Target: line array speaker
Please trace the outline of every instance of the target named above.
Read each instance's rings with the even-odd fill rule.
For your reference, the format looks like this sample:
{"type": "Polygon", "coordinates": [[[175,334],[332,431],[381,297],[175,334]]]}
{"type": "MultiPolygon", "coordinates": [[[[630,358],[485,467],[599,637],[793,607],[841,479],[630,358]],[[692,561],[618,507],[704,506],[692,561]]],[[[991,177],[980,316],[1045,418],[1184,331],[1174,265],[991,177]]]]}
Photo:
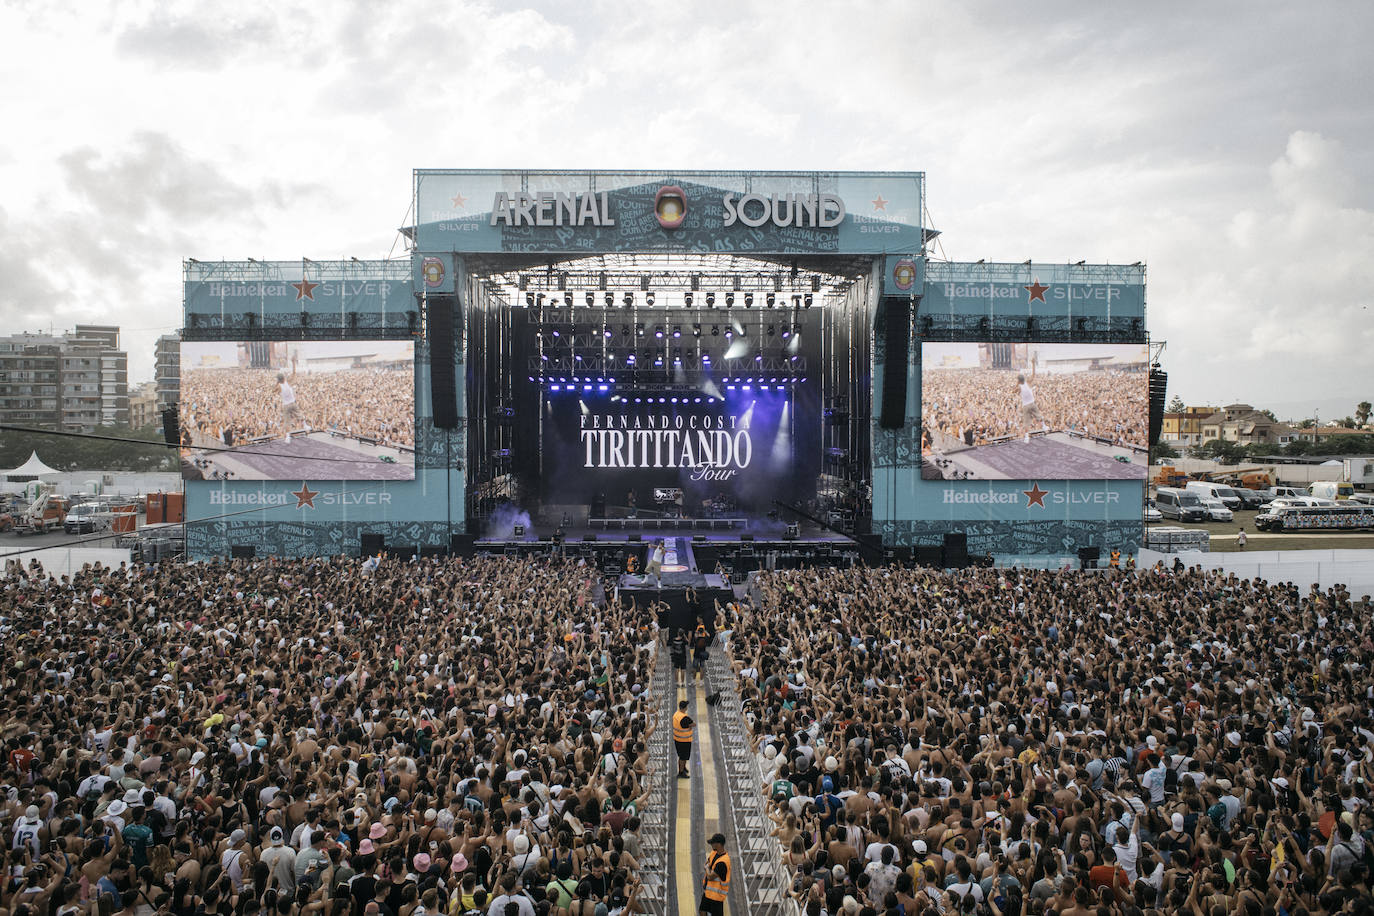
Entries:
{"type": "Polygon", "coordinates": [[[905,423],[910,342],[911,309],[909,299],[898,297],[890,297],[883,300],[883,316],[881,327],[885,342],[885,354],[880,427],[884,429],[901,429],[905,423]]]}
{"type": "Polygon", "coordinates": [[[428,318],[427,323],[430,346],[430,383],[432,396],[434,425],[438,428],[453,429],[458,426],[458,411],[456,397],[456,373],[454,343],[456,300],[454,296],[432,296],[428,301],[428,318]]]}

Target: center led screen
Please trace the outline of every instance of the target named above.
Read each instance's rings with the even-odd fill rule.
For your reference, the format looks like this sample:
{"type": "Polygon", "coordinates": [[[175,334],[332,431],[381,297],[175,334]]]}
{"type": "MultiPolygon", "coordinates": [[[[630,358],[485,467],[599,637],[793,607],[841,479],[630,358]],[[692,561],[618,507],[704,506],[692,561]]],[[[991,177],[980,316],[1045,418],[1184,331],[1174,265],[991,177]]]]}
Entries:
{"type": "Polygon", "coordinates": [[[658,396],[611,396],[598,392],[550,392],[543,405],[543,474],[548,502],[605,506],[609,517],[628,515],[705,517],[755,512],[792,493],[793,439],[790,393],[771,389],[746,391],[725,398],[658,396]]]}
{"type": "Polygon", "coordinates": [[[960,342],[924,342],[921,350],[922,478],[940,480],[1145,479],[1148,467],[1148,353],[1144,344],[1063,344],[960,342]]]}
{"type": "Polygon", "coordinates": [[[415,413],[414,342],[383,340],[337,341],[238,341],[184,342],[181,346],[180,430],[183,478],[202,480],[414,480],[415,413]]]}

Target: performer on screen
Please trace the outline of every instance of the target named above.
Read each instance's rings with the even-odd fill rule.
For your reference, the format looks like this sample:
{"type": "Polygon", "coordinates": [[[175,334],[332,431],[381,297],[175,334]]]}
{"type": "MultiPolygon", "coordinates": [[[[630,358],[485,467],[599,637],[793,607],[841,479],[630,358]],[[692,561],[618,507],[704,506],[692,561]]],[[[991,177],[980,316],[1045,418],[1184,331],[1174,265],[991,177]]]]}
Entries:
{"type": "Polygon", "coordinates": [[[1041,432],[1047,431],[1047,427],[1039,410],[1031,383],[1034,382],[1038,359],[1038,355],[1033,355],[1031,376],[1028,382],[1024,373],[1018,373],[1017,379],[1018,393],[1020,401],[1020,414],[1023,433],[1023,441],[1029,444],[1032,420],[1037,421],[1041,424],[1041,432]]]}
{"type": "Polygon", "coordinates": [[[283,414],[283,422],[285,433],[285,441],[290,443],[292,429],[299,417],[299,410],[294,389],[292,384],[296,378],[298,356],[294,351],[291,356],[291,374],[288,380],[286,373],[279,372],[277,376],[277,389],[281,399],[283,414]]]}

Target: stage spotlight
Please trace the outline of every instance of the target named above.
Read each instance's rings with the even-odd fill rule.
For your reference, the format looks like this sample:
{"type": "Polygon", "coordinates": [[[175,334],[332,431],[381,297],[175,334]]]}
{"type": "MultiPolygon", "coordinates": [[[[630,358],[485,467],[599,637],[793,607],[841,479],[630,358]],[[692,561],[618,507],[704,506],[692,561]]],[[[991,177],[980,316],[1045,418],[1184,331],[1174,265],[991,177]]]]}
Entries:
{"type": "Polygon", "coordinates": [[[678,339],[681,337],[681,331],[680,326],[675,325],[672,329],[672,334],[673,338],[678,339]]]}
{"type": "Polygon", "coordinates": [[[645,326],[643,322],[636,322],[636,335],[641,337],[644,336],[645,330],[645,326]]]}
{"type": "Polygon", "coordinates": [[[638,403],[637,404],[642,402],[642,398],[638,397],[634,397],[634,403],[638,403]]]}
{"type": "Polygon", "coordinates": [[[693,402],[698,404],[702,402],[702,399],[699,397],[693,399],[693,402]]]}
{"type": "Polygon", "coordinates": [[[603,334],[605,338],[611,338],[613,335],[611,330],[608,328],[604,330],[603,334]]]}
{"type": "Polygon", "coordinates": [[[623,297],[623,303],[625,307],[632,307],[634,302],[634,294],[630,292],[626,292],[623,297]]]}
{"type": "Polygon", "coordinates": [[[526,305],[529,307],[533,307],[535,304],[535,298],[533,293],[526,293],[526,305]]]}
{"type": "Polygon", "coordinates": [[[585,292],[585,300],[587,308],[593,307],[595,299],[595,295],[592,291],[585,292]]]}
{"type": "Polygon", "coordinates": [[[712,325],[712,336],[719,336],[720,332],[720,329],[718,325],[712,325]]]}
{"type": "Polygon", "coordinates": [[[564,302],[567,307],[571,309],[573,305],[573,296],[571,292],[564,293],[564,302]]]}
{"type": "Polygon", "coordinates": [[[648,306],[652,307],[655,303],[655,294],[652,290],[646,293],[646,301],[648,306]]]}
{"type": "Polygon", "coordinates": [[[802,299],[801,294],[794,294],[792,297],[793,307],[795,308],[800,306],[802,299]]]}
{"type": "Polygon", "coordinates": [[[711,363],[711,357],[709,353],[702,355],[702,363],[709,366],[711,363]]]}
{"type": "Polygon", "coordinates": [[[660,356],[656,356],[654,363],[656,367],[661,367],[663,364],[663,358],[660,356]]]}
{"type": "Polygon", "coordinates": [[[690,292],[685,292],[684,295],[684,299],[685,307],[691,308],[693,304],[693,294],[690,292]]]}
{"type": "Polygon", "coordinates": [[[746,293],[744,297],[744,304],[746,308],[751,308],[753,304],[754,297],[752,293],[746,293]]]}
{"type": "Polygon", "coordinates": [[[809,308],[813,307],[813,296],[810,294],[806,294],[803,298],[804,307],[809,308]]]}
{"type": "Polygon", "coordinates": [[[621,325],[621,332],[622,336],[629,336],[631,332],[629,325],[621,325]]]}
{"type": "Polygon", "coordinates": [[[700,337],[702,332],[702,327],[700,323],[694,323],[693,328],[693,337],[700,337]]]}
{"type": "Polygon", "coordinates": [[[552,335],[556,338],[561,336],[559,329],[555,328],[552,331],[552,335]]]}
{"type": "Polygon", "coordinates": [[[792,332],[789,326],[784,325],[782,331],[782,335],[783,339],[787,339],[791,337],[792,332]]]}
{"type": "Polygon", "coordinates": [[[727,308],[732,308],[735,303],[735,298],[734,293],[726,293],[725,303],[727,308]]]}
{"type": "Polygon", "coordinates": [[[670,397],[670,402],[674,404],[678,403],[678,398],[676,397],[672,397],[671,399],[670,397]]]}
{"type": "Polygon", "coordinates": [[[773,308],[776,303],[776,295],[773,293],[768,293],[765,300],[767,308],[773,308]]]}
{"type": "Polygon", "coordinates": [[[607,308],[610,308],[614,306],[614,292],[607,291],[604,295],[604,303],[607,308]]]}
{"type": "Polygon", "coordinates": [[[706,295],[706,304],[708,308],[715,308],[715,292],[708,292],[706,295]]]}
{"type": "Polygon", "coordinates": [[[775,336],[776,330],[774,325],[769,325],[767,329],[767,333],[769,337],[775,336]]]}
{"type": "Polygon", "coordinates": [[[755,362],[761,362],[763,358],[761,353],[755,355],[755,362]]]}
{"type": "Polygon", "coordinates": [[[655,333],[655,337],[658,339],[663,339],[665,335],[662,326],[656,326],[655,333]]]}
{"type": "Polygon", "coordinates": [[[636,363],[636,357],[634,353],[630,353],[626,358],[626,363],[632,365],[636,363]]]}

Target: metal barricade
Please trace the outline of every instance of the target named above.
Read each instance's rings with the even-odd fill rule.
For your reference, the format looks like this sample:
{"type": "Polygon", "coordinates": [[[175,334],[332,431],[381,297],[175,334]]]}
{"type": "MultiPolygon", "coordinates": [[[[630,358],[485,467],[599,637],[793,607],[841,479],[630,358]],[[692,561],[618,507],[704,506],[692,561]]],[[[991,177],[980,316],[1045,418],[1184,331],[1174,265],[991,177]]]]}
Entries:
{"type": "Polygon", "coordinates": [[[766,813],[758,763],[752,751],[734,674],[726,660],[728,650],[722,633],[722,651],[712,653],[707,663],[710,685],[719,695],[715,720],[719,727],[719,738],[729,790],[729,806],[739,851],[738,876],[743,885],[748,912],[752,916],[798,916],[800,909],[788,893],[791,878],[782,863],[782,850],[776,838],[772,836],[773,824],[766,813]]]}
{"type": "Polygon", "coordinates": [[[654,730],[647,741],[654,784],[654,794],[641,813],[640,843],[642,852],[639,878],[643,887],[639,900],[645,911],[655,916],[668,916],[668,900],[671,884],[667,869],[670,830],[668,822],[669,794],[673,790],[672,776],[676,771],[669,739],[676,695],[672,679],[672,671],[662,637],[656,646],[657,658],[651,685],[653,706],[657,708],[657,719],[654,730]]]}

